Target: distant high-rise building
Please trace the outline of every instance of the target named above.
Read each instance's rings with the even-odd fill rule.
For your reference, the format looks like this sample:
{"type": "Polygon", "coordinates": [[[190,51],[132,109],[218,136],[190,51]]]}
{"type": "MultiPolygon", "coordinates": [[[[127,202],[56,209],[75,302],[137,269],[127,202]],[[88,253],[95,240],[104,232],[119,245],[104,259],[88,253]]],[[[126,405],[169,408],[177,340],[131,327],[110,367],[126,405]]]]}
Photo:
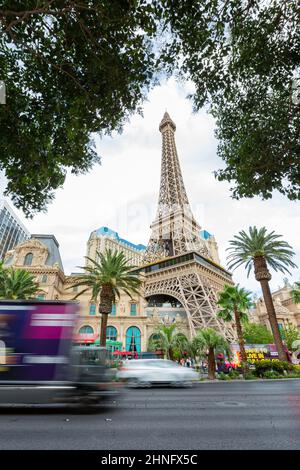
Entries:
{"type": "MultiPolygon", "coordinates": [[[[105,250],[110,249],[113,251],[123,252],[125,256],[129,263],[133,265],[139,265],[143,258],[144,250],[147,248],[141,244],[136,245],[120,237],[117,232],[114,231],[107,227],[101,227],[91,233],[87,245],[87,256],[90,258],[98,261],[96,252],[104,253],[105,250]]],[[[91,263],[87,262],[88,266],[91,263]]]]}
{"type": "Polygon", "coordinates": [[[23,224],[6,201],[2,199],[0,202],[0,260],[4,259],[5,254],[10,250],[23,241],[30,238],[30,233],[23,224]]]}

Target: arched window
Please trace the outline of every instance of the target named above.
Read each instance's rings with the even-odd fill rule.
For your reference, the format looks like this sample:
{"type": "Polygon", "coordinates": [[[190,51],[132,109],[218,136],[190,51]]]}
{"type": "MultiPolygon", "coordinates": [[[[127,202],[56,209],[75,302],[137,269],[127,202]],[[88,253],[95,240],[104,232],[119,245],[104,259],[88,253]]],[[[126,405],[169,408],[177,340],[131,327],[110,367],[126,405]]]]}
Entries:
{"type": "Polygon", "coordinates": [[[24,265],[29,266],[32,264],[33,257],[33,253],[27,253],[24,259],[24,265]]]}
{"type": "Polygon", "coordinates": [[[106,331],[107,339],[108,340],[112,341],[116,341],[117,339],[117,329],[113,326],[108,326],[106,331]]]}
{"type": "Polygon", "coordinates": [[[42,283],[46,283],[47,281],[47,275],[45,274],[42,275],[42,280],[41,281],[42,283]]]}
{"type": "Polygon", "coordinates": [[[81,327],[79,331],[79,334],[94,334],[94,332],[93,328],[89,325],[85,325],[81,327]]]}
{"type": "Polygon", "coordinates": [[[127,329],[126,336],[126,351],[130,351],[140,353],[141,351],[141,333],[139,328],[135,326],[132,326],[127,329]]]}
{"type": "Polygon", "coordinates": [[[159,348],[160,344],[159,339],[160,341],[160,335],[156,333],[154,333],[149,337],[147,349],[149,351],[154,351],[159,348]]]}
{"type": "Polygon", "coordinates": [[[149,341],[158,341],[160,339],[160,335],[155,333],[150,336],[149,341]]]}

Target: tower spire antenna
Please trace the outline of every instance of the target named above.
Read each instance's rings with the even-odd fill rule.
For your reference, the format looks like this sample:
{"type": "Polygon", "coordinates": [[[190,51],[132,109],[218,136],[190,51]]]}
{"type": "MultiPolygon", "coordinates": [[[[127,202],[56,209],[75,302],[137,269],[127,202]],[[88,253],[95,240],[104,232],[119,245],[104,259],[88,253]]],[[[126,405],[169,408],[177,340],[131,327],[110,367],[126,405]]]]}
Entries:
{"type": "Polygon", "coordinates": [[[166,110],[161,121],[159,126],[159,130],[162,132],[170,126],[173,130],[175,133],[176,127],[176,126],[172,119],[171,119],[169,114],[166,110]]]}

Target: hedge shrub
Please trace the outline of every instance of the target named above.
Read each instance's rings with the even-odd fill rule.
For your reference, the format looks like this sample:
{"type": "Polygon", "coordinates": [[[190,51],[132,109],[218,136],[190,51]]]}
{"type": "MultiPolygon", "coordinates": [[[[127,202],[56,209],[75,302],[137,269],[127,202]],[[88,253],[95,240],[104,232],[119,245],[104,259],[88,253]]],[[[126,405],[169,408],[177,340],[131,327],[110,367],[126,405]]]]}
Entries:
{"type": "Polygon", "coordinates": [[[264,376],[266,372],[276,372],[283,375],[284,371],[295,371],[295,367],[294,365],[277,359],[269,360],[265,359],[267,360],[263,360],[256,362],[255,367],[255,371],[256,375],[260,376],[264,376]]]}

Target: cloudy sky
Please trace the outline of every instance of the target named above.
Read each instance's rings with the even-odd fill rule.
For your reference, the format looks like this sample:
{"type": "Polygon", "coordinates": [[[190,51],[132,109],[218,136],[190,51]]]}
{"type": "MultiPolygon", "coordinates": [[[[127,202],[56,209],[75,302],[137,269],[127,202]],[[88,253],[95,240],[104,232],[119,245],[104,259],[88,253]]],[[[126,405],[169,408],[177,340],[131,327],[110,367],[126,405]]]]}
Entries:
{"type": "MultiPolygon", "coordinates": [[[[216,155],[217,142],[214,136],[214,120],[204,112],[193,114],[191,103],[185,98],[191,90],[191,85],[179,85],[172,79],[153,89],[144,105],[144,116],[135,115],[125,127],[123,133],[97,140],[97,149],[102,158],[102,163],[85,176],[68,176],[63,189],[56,192],[56,200],[50,205],[47,213],[38,215],[32,220],[21,218],[31,233],[53,233],[58,240],[66,274],[77,270],[76,266],[83,265],[87,241],[91,231],[101,226],[107,226],[117,231],[119,235],[135,243],[147,243],[150,233],[149,226],[155,215],[160,181],[161,137],[158,126],[166,109],[177,126],[175,137],[186,188],[193,212],[201,226],[215,235],[219,248],[221,260],[225,266],[228,242],[237,232],[252,225],[263,226],[280,234],[292,245],[296,253],[295,261],[300,267],[300,202],[292,202],[276,193],[271,201],[262,201],[258,198],[235,201],[230,198],[230,184],[217,182],[212,171],[222,166],[222,162],[216,155]]],[[[234,280],[250,290],[260,292],[252,274],[248,280],[242,267],[234,273],[234,280]]],[[[282,284],[283,274],[273,273],[272,288],[275,289],[282,284]]],[[[289,278],[291,282],[300,279],[299,269],[295,269],[289,278]]]]}

